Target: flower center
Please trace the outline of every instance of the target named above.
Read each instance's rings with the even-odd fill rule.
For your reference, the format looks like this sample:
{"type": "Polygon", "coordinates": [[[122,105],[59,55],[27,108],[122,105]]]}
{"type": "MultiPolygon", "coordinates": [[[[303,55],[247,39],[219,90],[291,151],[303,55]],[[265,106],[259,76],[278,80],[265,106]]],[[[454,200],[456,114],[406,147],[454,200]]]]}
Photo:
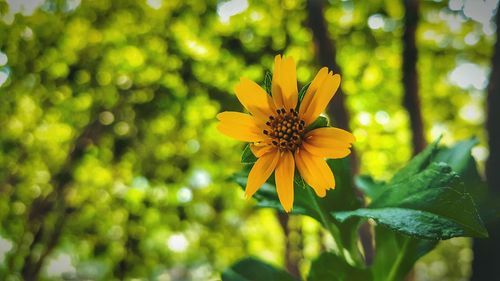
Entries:
{"type": "Polygon", "coordinates": [[[305,122],[298,117],[298,113],[296,110],[292,109],[288,112],[283,108],[277,110],[277,115],[268,117],[270,118],[265,124],[271,129],[267,130],[263,130],[263,134],[270,136],[272,139],[272,144],[277,147],[282,151],[290,151],[294,152],[302,143],[305,122]]]}

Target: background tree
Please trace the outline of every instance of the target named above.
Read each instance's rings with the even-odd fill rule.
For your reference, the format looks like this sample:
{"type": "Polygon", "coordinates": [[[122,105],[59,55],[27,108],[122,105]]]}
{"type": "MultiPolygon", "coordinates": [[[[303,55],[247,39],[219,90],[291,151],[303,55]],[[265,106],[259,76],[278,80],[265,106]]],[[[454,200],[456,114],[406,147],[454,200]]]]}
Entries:
{"type": "Polygon", "coordinates": [[[416,155],[425,148],[426,143],[420,106],[419,89],[419,81],[417,69],[418,51],[416,41],[416,35],[419,18],[419,0],[404,0],[405,19],[404,22],[403,45],[402,62],[403,60],[402,71],[402,79],[404,91],[403,100],[403,104],[408,113],[410,121],[412,138],[413,154],[416,155]]]}
{"type": "MultiPolygon", "coordinates": [[[[500,195],[500,177],[498,170],[500,167],[500,112],[496,109],[496,105],[500,104],[500,87],[498,79],[500,75],[500,13],[497,6],[496,23],[497,28],[496,33],[496,42],[494,46],[494,53],[491,62],[491,71],[488,89],[487,106],[487,120],[486,127],[488,135],[488,142],[490,150],[488,159],[486,163],[486,176],[490,193],[492,197],[500,195]]],[[[500,220],[496,219],[487,225],[490,237],[489,239],[474,239],[474,253],[473,272],[471,280],[486,280],[494,278],[500,274],[500,270],[494,261],[500,260],[500,242],[495,238],[500,236],[500,220]]]]}

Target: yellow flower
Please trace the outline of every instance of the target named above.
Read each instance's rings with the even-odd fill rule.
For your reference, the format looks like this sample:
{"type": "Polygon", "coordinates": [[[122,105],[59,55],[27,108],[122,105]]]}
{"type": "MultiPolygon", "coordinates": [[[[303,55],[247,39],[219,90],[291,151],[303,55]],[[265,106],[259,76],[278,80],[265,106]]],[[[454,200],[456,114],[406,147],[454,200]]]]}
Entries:
{"type": "Polygon", "coordinates": [[[352,134],[342,129],[329,127],[314,129],[310,131],[306,129],[325,109],[340,85],[340,75],[331,72],[325,67],[320,70],[310,85],[298,109],[298,93],[295,63],[292,57],[285,58],[278,55],[275,59],[272,81],[272,98],[257,83],[242,77],[235,88],[236,96],[251,115],[237,112],[221,112],[216,116],[220,122],[217,127],[220,132],[235,139],[252,143],[250,147],[254,155],[258,158],[249,174],[244,196],[249,198],[264,184],[274,171],[277,191],[280,202],[287,213],[292,209],[294,197],[293,181],[296,168],[306,183],[310,185],[318,196],[323,198],[326,194],[326,190],[335,188],[335,178],[324,158],[343,158],[350,154],[350,148],[355,139],[352,134]]]}

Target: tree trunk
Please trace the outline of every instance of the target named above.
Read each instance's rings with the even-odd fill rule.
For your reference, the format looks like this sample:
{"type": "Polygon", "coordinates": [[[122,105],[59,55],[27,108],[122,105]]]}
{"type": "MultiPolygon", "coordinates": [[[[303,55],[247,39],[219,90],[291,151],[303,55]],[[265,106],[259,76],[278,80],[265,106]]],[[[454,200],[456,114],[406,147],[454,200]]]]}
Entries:
{"type": "MultiPolygon", "coordinates": [[[[500,12],[497,8],[496,22],[497,28],[496,33],[497,39],[495,44],[488,90],[487,105],[487,122],[486,127],[489,139],[489,145],[490,153],[486,165],[486,175],[488,184],[489,192],[493,194],[500,194],[500,175],[499,171],[500,167],[500,111],[495,107],[500,105],[500,86],[499,82],[500,72],[500,12]]],[[[489,239],[474,239],[474,243],[473,247],[474,253],[474,258],[472,268],[473,273],[471,279],[475,281],[488,280],[496,280],[500,275],[500,269],[499,265],[500,257],[500,222],[498,219],[486,225],[489,233],[489,239]]]]}
{"type": "MultiPolygon", "coordinates": [[[[313,35],[318,63],[322,66],[326,66],[337,74],[342,74],[341,70],[336,61],[336,50],[334,42],[329,36],[326,22],[324,17],[322,0],[307,0],[307,7],[309,25],[313,35]]],[[[345,105],[345,96],[341,85],[335,96],[334,101],[330,103],[327,109],[328,114],[333,121],[334,126],[348,130],[349,128],[349,115],[345,105]]],[[[360,227],[359,235],[364,249],[366,263],[371,264],[373,257],[373,248],[369,226],[360,227]]],[[[358,162],[354,149],[351,155],[351,166],[352,174],[358,173],[358,162]]]]}
{"type": "Polygon", "coordinates": [[[412,135],[413,154],[416,155],[425,148],[426,144],[420,105],[417,67],[418,53],[416,45],[416,36],[415,36],[419,18],[419,0],[403,0],[405,12],[405,24],[403,38],[402,70],[403,74],[402,80],[404,92],[403,100],[403,104],[409,115],[412,135]]]}
{"type": "MultiPolygon", "coordinates": [[[[408,113],[410,122],[410,127],[412,138],[412,146],[413,156],[425,149],[426,143],[421,111],[419,92],[417,64],[418,58],[418,50],[416,44],[416,31],[418,26],[419,16],[419,0],[403,0],[405,13],[404,24],[404,31],[402,39],[403,50],[402,55],[402,81],[404,93],[403,94],[403,105],[408,113]]],[[[408,281],[414,280],[414,270],[412,270],[404,280],[408,281]]]]}
{"type": "MultiPolygon", "coordinates": [[[[336,49],[333,41],[328,34],[327,25],[324,17],[322,0],[308,0],[307,5],[309,25],[314,37],[316,54],[318,63],[322,66],[326,66],[335,73],[342,74],[341,68],[336,61],[336,49]]],[[[348,130],[349,128],[349,115],[345,105],[345,96],[341,84],[334,98],[334,101],[330,102],[327,108],[328,115],[333,121],[334,126],[337,127],[348,130]]],[[[354,149],[351,155],[351,164],[353,174],[356,174],[358,170],[358,161],[354,149]]]]}
{"type": "MultiPolygon", "coordinates": [[[[328,33],[327,26],[324,18],[323,9],[323,0],[308,0],[307,5],[309,25],[313,34],[315,44],[317,60],[321,66],[326,66],[335,73],[341,74],[341,70],[339,66],[336,62],[336,49],[333,42],[328,33]]],[[[345,97],[341,86],[340,86],[334,98],[334,101],[330,103],[327,109],[329,116],[333,119],[335,126],[344,129],[349,129],[349,117],[345,105],[345,97]]]]}

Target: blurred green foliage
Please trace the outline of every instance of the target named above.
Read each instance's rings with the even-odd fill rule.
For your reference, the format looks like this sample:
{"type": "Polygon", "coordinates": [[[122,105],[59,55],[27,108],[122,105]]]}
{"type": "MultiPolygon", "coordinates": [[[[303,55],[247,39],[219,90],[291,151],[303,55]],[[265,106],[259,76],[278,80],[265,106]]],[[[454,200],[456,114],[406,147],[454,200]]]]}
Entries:
{"type": "MultiPolygon", "coordinates": [[[[0,280],[19,280],[28,260],[44,259],[40,275],[42,280],[75,279],[113,280],[135,278],[158,280],[197,280],[216,279],[222,269],[245,256],[253,255],[275,264],[283,264],[284,236],[272,211],[255,209],[253,200],[245,201],[239,188],[227,178],[239,168],[241,145],[219,134],[215,129],[215,114],[222,110],[241,110],[232,90],[241,75],[261,82],[276,53],[284,53],[296,58],[300,85],[310,81],[319,67],[315,61],[315,46],[308,28],[304,0],[240,1],[175,1],[47,0],[32,1],[0,0],[0,280]],[[71,150],[78,139],[83,150],[77,155],[71,150]]],[[[331,35],[336,41],[352,131],[356,135],[362,173],[369,173],[380,179],[387,179],[411,157],[410,130],[405,109],[401,105],[401,39],[404,11],[396,1],[328,1],[325,13],[331,35]]],[[[481,142],[472,151],[481,166],[488,154],[483,127],[484,105],[494,26],[488,17],[479,18],[466,9],[469,1],[422,1],[418,34],[420,89],[426,132],[429,141],[444,133],[444,144],[476,135],[481,142]]],[[[470,253],[467,239],[442,245],[417,266],[416,277],[422,280],[461,280],[469,275],[470,253]]],[[[300,237],[293,231],[291,239],[302,240],[301,269],[306,272],[319,250],[332,245],[317,223],[307,218],[300,218],[300,237]]]]}

